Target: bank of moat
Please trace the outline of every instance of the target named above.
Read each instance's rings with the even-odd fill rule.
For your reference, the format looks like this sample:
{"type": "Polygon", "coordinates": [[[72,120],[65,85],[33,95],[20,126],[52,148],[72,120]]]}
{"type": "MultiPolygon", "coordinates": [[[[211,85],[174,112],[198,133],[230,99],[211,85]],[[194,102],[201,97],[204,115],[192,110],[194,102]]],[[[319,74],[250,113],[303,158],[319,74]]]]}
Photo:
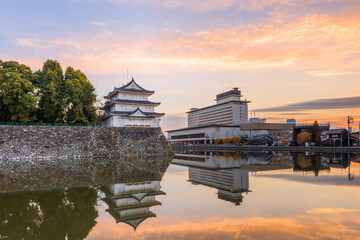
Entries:
{"type": "Polygon", "coordinates": [[[110,156],[112,157],[119,156],[149,156],[172,155],[172,151],[163,133],[160,128],[140,128],[134,127],[130,128],[118,127],[114,127],[110,128],[106,127],[65,127],[33,126],[0,126],[0,160],[29,159],[84,158],[110,156]]]}

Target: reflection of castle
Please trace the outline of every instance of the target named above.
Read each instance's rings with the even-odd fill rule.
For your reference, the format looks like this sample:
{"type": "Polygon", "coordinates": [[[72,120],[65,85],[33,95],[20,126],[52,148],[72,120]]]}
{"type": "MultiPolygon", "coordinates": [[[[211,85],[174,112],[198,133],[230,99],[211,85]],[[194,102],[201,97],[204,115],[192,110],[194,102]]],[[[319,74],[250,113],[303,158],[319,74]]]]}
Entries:
{"type": "Polygon", "coordinates": [[[106,197],[103,199],[109,207],[108,212],[115,218],[117,223],[119,222],[123,222],[131,226],[136,230],[137,226],[146,219],[150,217],[157,217],[154,213],[150,211],[150,207],[157,205],[161,205],[161,203],[155,199],[157,195],[165,195],[165,193],[160,190],[160,181],[150,181],[146,182],[130,183],[110,184],[100,189],[105,193],[106,197]]]}
{"type": "Polygon", "coordinates": [[[235,203],[237,206],[241,203],[243,198],[242,193],[245,192],[249,192],[249,178],[248,171],[240,169],[225,169],[215,170],[189,167],[189,181],[193,183],[197,183],[216,188],[218,189],[218,198],[235,203]]]}

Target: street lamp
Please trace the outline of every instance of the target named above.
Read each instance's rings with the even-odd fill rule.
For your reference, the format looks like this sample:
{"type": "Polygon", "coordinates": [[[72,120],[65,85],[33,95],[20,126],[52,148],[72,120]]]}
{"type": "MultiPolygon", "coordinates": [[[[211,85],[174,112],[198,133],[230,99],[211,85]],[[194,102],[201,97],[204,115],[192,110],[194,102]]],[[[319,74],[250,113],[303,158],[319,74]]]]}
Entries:
{"type": "Polygon", "coordinates": [[[353,117],[349,116],[348,117],[348,146],[350,146],[350,124],[354,123],[353,122],[353,117]]]}

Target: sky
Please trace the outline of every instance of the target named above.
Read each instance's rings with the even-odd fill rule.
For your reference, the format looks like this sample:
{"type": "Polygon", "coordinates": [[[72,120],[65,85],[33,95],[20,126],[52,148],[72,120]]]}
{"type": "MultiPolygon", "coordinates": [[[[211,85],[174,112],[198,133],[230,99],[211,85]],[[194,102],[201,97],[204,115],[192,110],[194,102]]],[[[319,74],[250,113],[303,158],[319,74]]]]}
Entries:
{"type": "Polygon", "coordinates": [[[331,123],[332,128],[347,126],[347,116],[354,116],[354,129],[358,128],[360,117],[360,0],[214,0],[54,0],[14,0],[0,2],[0,59],[6,61],[13,60],[28,65],[36,72],[47,59],[58,60],[64,69],[71,66],[84,72],[93,84],[100,99],[115,87],[121,86],[133,77],[144,88],[156,91],[149,100],[162,103],[155,111],[165,113],[161,123],[163,130],[187,127],[186,111],[192,108],[213,105],[216,94],[239,87],[246,99],[251,101],[249,111],[260,117],[267,118],[267,122],[284,122],[288,118],[294,118],[300,123],[318,121],[331,123]]]}

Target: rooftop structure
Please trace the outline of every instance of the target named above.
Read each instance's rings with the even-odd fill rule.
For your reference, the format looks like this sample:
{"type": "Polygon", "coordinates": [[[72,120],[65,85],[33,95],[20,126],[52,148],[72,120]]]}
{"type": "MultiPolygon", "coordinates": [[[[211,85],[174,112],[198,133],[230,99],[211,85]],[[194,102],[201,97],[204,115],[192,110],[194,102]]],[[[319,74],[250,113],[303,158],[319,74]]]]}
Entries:
{"type": "Polygon", "coordinates": [[[215,100],[217,104],[201,108],[192,108],[188,113],[188,127],[205,126],[203,125],[215,124],[236,125],[242,123],[246,123],[248,120],[248,108],[247,104],[251,101],[241,100],[242,95],[238,88],[234,88],[234,89],[217,95],[215,100]]]}
{"type": "Polygon", "coordinates": [[[110,127],[130,127],[134,126],[141,127],[159,127],[160,116],[164,116],[164,113],[158,113],[154,112],[154,108],[161,104],[158,102],[153,102],[148,100],[148,97],[155,93],[154,91],[150,91],[143,88],[137,84],[133,78],[128,84],[127,84],[119,88],[114,87],[114,90],[104,97],[107,100],[105,104],[101,109],[105,111],[105,113],[101,120],[103,126],[110,127]]]}
{"type": "MultiPolygon", "coordinates": [[[[267,131],[267,133],[271,138],[275,139],[280,136],[284,134],[287,134],[292,131],[294,125],[292,124],[278,123],[249,123],[245,124],[241,124],[239,128],[243,131],[258,131],[263,130],[267,131]]],[[[249,136],[252,137],[254,136],[249,136]]]]}

